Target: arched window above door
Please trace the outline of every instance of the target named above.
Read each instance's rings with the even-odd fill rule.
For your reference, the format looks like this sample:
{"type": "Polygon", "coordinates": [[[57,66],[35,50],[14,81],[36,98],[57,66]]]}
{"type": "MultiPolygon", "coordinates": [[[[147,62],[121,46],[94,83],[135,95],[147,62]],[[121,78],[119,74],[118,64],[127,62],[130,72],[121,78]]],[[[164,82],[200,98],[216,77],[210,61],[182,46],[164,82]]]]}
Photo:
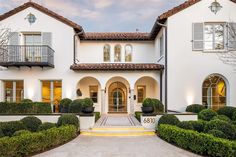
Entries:
{"type": "Polygon", "coordinates": [[[209,108],[211,108],[215,110],[219,110],[218,109],[223,107],[226,106],[227,98],[227,85],[225,80],[222,76],[215,74],[211,74],[213,75],[208,76],[203,83],[202,88],[202,101],[203,105],[205,105],[209,108]]]}

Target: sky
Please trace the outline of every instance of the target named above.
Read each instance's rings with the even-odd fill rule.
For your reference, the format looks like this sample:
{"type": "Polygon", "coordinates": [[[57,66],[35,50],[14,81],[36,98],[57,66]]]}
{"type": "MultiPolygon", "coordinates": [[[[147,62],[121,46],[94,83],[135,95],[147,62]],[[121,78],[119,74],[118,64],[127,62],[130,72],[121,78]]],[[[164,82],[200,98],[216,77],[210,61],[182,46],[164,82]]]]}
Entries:
{"type": "MultiPolygon", "coordinates": [[[[53,11],[75,22],[83,27],[86,32],[135,32],[137,28],[141,32],[150,32],[152,28],[157,17],[162,13],[184,2],[186,0],[31,0],[53,11]]],[[[10,10],[30,0],[0,0],[0,14],[10,10]]]]}

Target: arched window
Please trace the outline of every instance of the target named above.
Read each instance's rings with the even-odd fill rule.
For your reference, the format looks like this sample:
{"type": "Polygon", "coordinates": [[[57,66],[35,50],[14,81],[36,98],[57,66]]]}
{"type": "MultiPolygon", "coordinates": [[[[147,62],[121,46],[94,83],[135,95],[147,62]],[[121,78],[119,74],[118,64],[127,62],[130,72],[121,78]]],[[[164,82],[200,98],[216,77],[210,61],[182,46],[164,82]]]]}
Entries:
{"type": "Polygon", "coordinates": [[[202,100],[203,104],[207,106],[209,108],[213,108],[211,109],[217,110],[220,108],[225,106],[226,104],[227,99],[227,95],[226,90],[227,92],[227,86],[225,80],[219,75],[213,74],[209,76],[208,76],[203,83],[202,88],[202,100]]]}
{"type": "Polygon", "coordinates": [[[130,45],[126,45],[125,48],[125,62],[132,62],[132,46],[130,45]]]}
{"type": "Polygon", "coordinates": [[[103,52],[104,62],[110,62],[110,45],[106,44],[105,46],[104,44],[103,52]]]}
{"type": "Polygon", "coordinates": [[[114,62],[121,62],[121,46],[120,45],[116,45],[114,49],[114,62]]]}

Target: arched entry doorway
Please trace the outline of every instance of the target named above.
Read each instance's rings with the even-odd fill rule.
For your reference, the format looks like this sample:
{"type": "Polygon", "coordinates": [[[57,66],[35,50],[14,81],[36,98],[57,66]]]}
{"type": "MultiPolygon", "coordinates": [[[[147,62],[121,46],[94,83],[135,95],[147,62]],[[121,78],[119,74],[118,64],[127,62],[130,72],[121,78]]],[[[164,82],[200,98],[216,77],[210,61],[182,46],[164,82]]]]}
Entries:
{"type": "Polygon", "coordinates": [[[121,82],[112,82],[114,83],[110,84],[108,91],[108,111],[111,112],[127,112],[127,89],[125,85],[121,82]]]}
{"type": "Polygon", "coordinates": [[[226,106],[227,98],[227,87],[225,79],[221,76],[216,74],[211,74],[213,75],[208,76],[203,83],[202,88],[202,97],[203,105],[207,106],[209,108],[213,108],[211,109],[217,110],[222,107],[226,106]]]}

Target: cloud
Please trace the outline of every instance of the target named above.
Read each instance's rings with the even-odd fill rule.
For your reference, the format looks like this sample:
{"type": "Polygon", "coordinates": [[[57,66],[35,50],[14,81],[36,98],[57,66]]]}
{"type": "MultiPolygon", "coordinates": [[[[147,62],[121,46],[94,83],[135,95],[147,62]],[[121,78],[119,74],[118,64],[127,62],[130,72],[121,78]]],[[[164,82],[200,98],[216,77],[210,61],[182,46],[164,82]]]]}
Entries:
{"type": "MultiPolygon", "coordinates": [[[[33,0],[33,1],[42,5],[53,11],[74,21],[83,26],[86,31],[133,31],[137,28],[141,31],[145,31],[149,32],[155,20],[160,14],[185,1],[186,0],[118,0],[56,0],[33,0]]],[[[2,13],[12,9],[28,1],[29,0],[0,0],[0,13],[2,13]]]]}

